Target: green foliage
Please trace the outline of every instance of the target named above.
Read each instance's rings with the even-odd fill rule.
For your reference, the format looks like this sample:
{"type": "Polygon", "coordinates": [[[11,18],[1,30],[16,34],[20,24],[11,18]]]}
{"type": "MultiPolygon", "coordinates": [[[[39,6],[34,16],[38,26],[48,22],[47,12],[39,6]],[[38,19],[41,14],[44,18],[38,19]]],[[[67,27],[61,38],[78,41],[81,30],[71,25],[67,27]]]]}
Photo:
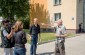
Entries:
{"type": "Polygon", "coordinates": [[[29,20],[30,22],[29,18],[25,18],[23,19],[22,20],[22,21],[24,25],[24,29],[29,29],[29,23],[30,25],[29,20]]]}
{"type": "Polygon", "coordinates": [[[31,7],[30,11],[30,15],[31,21],[30,22],[33,23],[32,21],[34,18],[38,18],[39,19],[38,22],[41,23],[39,22],[46,23],[48,22],[48,11],[45,9],[43,4],[35,3],[36,4],[31,4],[30,7],[31,7]]]}
{"type": "Polygon", "coordinates": [[[20,17],[24,18],[22,17],[27,18],[25,17],[29,15],[29,0],[0,0],[0,16],[4,17],[5,18],[11,18],[9,19],[14,20],[14,18],[15,14],[17,18],[22,18],[20,17]]]}

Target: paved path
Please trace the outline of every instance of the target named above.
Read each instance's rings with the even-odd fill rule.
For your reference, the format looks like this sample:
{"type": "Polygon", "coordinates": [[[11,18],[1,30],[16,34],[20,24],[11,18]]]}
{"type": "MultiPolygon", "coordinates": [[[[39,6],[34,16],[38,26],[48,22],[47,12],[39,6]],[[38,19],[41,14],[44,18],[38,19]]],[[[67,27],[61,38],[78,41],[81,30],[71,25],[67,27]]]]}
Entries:
{"type": "MultiPolygon", "coordinates": [[[[66,55],[85,55],[85,34],[81,34],[80,36],[75,37],[66,39],[65,46],[66,44],[66,55]]],[[[38,46],[37,53],[39,55],[54,55],[54,52],[53,54],[54,50],[54,48],[55,44],[54,46],[55,42],[51,42],[49,43],[43,44],[38,46]]],[[[31,55],[29,54],[30,46],[29,44],[26,44],[27,51],[27,55],[31,55]]],[[[0,49],[0,55],[3,55],[3,49],[0,49]]]]}
{"type": "MultiPolygon", "coordinates": [[[[65,46],[66,44],[66,55],[85,55],[85,34],[82,34],[82,35],[75,37],[66,39],[65,46]]],[[[40,55],[44,55],[42,54],[47,55],[55,55],[53,54],[54,50],[54,48],[55,44],[54,46],[55,42],[50,42],[52,43],[49,43],[38,46],[38,51],[36,52],[40,55]]]]}

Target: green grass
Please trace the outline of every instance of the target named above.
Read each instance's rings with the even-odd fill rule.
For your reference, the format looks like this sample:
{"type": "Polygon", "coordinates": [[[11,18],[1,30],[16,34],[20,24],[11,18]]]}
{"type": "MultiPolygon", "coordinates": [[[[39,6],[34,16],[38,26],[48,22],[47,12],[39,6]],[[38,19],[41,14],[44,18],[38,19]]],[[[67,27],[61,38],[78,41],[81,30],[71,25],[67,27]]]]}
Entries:
{"type": "MultiPolygon", "coordinates": [[[[39,43],[51,41],[51,40],[55,40],[56,39],[55,34],[56,33],[41,33],[41,38],[40,36],[41,41],[39,41],[39,43]]],[[[75,34],[69,33],[68,35],[67,33],[67,38],[74,37],[77,35],[75,34]]],[[[27,41],[30,43],[30,40],[27,41]]]]}
{"type": "Polygon", "coordinates": [[[56,33],[41,33],[41,42],[47,42],[47,41],[56,39],[55,34],[56,33]]]}
{"type": "MultiPolygon", "coordinates": [[[[53,40],[57,38],[53,35],[56,33],[41,33],[39,39],[40,37],[41,42],[40,40],[39,43],[46,42],[50,41],[48,40],[53,40]]],[[[28,39],[29,44],[30,42],[30,40],[28,39]]]]}
{"type": "Polygon", "coordinates": [[[77,34],[69,33],[67,35],[68,39],[70,37],[75,37],[76,35],[77,34]]]}
{"type": "MultiPolygon", "coordinates": [[[[38,41],[42,43],[43,42],[47,42],[51,40],[55,40],[56,39],[55,34],[56,33],[41,33],[41,38],[40,36],[41,41],[38,41]]],[[[77,36],[75,35],[77,34],[68,33],[67,36],[68,38],[73,37],[77,36]]],[[[29,33],[29,29],[24,29],[24,30],[27,34],[29,33]]],[[[30,43],[30,41],[28,37],[28,43],[30,43]]],[[[30,37],[28,35],[26,36],[30,37]]]]}
{"type": "MultiPolygon", "coordinates": [[[[55,40],[56,39],[55,34],[56,33],[43,33],[39,34],[41,35],[40,39],[42,40],[38,42],[41,42],[39,43],[46,42],[47,42],[51,40],[55,40]]],[[[73,37],[77,35],[75,34],[70,33],[66,35],[69,37],[73,37]]],[[[29,29],[24,29],[24,30],[27,34],[29,33],[29,29]]],[[[28,37],[28,43],[30,43],[30,41],[28,37]]],[[[30,37],[28,35],[26,36],[30,37]]],[[[0,36],[1,36],[1,35],[0,34],[0,36]]]]}
{"type": "Polygon", "coordinates": [[[27,33],[29,33],[29,29],[25,29],[23,30],[27,33]]]}

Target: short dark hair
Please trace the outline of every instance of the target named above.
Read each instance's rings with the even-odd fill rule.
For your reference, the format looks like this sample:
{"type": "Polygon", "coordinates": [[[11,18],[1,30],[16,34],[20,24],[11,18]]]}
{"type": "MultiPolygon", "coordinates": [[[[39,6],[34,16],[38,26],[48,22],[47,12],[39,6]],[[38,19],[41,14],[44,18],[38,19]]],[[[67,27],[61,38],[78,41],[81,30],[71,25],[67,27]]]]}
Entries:
{"type": "Polygon", "coordinates": [[[2,19],[2,24],[7,23],[9,23],[9,20],[8,19],[4,19],[3,21],[2,19]]]}

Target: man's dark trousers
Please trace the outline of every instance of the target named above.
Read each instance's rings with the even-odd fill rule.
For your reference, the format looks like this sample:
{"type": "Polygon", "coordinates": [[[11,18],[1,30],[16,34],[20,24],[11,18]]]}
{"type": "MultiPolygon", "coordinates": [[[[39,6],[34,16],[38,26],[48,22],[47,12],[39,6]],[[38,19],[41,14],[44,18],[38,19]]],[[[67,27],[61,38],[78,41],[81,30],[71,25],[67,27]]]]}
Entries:
{"type": "Polygon", "coordinates": [[[31,42],[31,44],[30,55],[36,55],[37,44],[38,40],[38,35],[36,34],[34,35],[32,35],[31,39],[32,37],[31,42]]]}

